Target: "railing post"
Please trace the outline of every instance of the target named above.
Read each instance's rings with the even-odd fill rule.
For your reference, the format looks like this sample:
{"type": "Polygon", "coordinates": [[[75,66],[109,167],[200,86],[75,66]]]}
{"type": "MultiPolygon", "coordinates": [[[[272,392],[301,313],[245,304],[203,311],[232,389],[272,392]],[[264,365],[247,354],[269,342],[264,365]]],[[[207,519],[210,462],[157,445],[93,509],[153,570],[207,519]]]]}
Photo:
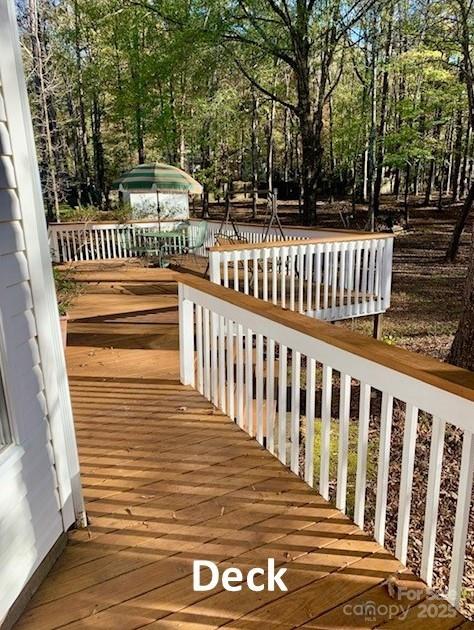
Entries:
{"type": "Polygon", "coordinates": [[[220,251],[209,251],[209,277],[210,281],[217,284],[221,284],[220,263],[220,251]]]}
{"type": "Polygon", "coordinates": [[[383,309],[386,310],[390,307],[391,292],[392,272],[393,246],[393,237],[386,239],[384,251],[384,261],[382,267],[382,289],[383,309]]]}
{"type": "Polygon", "coordinates": [[[57,263],[60,262],[60,258],[58,238],[58,232],[56,227],[51,226],[48,228],[49,242],[52,261],[57,263]]]}
{"type": "Polygon", "coordinates": [[[195,382],[194,361],[194,325],[193,304],[185,295],[185,288],[183,284],[178,284],[179,304],[179,342],[180,364],[180,382],[184,385],[194,386],[195,382]]]}

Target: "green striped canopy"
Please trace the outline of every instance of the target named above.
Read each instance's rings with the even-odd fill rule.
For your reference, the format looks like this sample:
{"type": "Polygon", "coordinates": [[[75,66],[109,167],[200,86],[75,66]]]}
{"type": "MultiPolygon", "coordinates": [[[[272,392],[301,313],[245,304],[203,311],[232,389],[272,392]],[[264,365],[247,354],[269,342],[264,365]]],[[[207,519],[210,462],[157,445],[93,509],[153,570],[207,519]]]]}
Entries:
{"type": "Polygon", "coordinates": [[[202,187],[197,181],[184,171],[176,167],[162,163],[151,163],[149,164],[142,164],[132,169],[120,177],[113,185],[113,189],[125,190],[131,192],[154,192],[154,191],[171,193],[182,192],[187,192],[193,194],[202,194],[202,187]]]}

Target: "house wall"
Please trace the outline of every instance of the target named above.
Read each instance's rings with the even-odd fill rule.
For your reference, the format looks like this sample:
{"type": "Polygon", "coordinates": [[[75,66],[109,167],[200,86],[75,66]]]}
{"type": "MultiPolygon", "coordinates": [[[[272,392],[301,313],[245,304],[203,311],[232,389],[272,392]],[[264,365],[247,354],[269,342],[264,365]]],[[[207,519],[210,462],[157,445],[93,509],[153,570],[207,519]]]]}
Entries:
{"type": "Polygon", "coordinates": [[[11,443],[0,449],[0,626],[12,606],[24,592],[27,583],[63,534],[76,520],[72,486],[75,471],[72,464],[77,458],[75,442],[67,443],[66,426],[72,418],[68,396],[62,394],[67,383],[63,355],[55,352],[60,343],[58,315],[54,295],[43,211],[38,196],[37,171],[34,146],[29,134],[30,120],[20,59],[13,0],[1,0],[0,5],[0,369],[12,438],[11,443]]]}
{"type": "Polygon", "coordinates": [[[55,470],[42,371],[37,339],[37,325],[31,292],[29,268],[18,198],[2,89],[0,86],[0,368],[3,378],[13,442],[0,452],[0,619],[6,613],[33,572],[63,531],[63,525],[58,497],[58,483],[55,470]]]}

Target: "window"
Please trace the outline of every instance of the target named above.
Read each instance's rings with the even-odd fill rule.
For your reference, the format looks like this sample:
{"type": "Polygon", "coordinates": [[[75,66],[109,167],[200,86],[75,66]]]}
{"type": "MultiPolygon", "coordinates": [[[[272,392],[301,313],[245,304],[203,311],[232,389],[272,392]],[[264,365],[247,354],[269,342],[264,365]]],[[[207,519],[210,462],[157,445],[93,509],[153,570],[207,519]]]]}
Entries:
{"type": "Polygon", "coordinates": [[[0,450],[7,445],[11,443],[11,435],[9,423],[6,403],[3,385],[3,381],[0,373],[0,450]]]}

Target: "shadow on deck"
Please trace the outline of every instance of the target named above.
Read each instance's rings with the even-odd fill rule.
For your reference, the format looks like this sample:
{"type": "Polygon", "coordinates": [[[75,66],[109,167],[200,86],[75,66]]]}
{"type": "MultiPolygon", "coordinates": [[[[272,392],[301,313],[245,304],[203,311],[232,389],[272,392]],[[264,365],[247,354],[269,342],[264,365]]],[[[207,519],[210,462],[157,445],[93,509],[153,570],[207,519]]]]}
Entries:
{"type": "MultiPolygon", "coordinates": [[[[398,575],[394,588],[385,581],[402,568],[397,560],[281,464],[197,392],[179,384],[176,286],[165,282],[145,296],[130,285],[104,285],[92,287],[79,299],[71,317],[67,357],[84,489],[90,528],[71,532],[69,545],[31,602],[17,626],[36,630],[58,628],[215,628],[221,626],[236,628],[344,628],[348,627],[433,628],[433,619],[423,618],[424,585],[408,573],[398,575]],[[223,567],[236,566],[245,572],[253,566],[265,566],[268,557],[287,569],[284,579],[289,592],[251,592],[245,585],[241,592],[226,592],[219,586],[208,592],[194,592],[191,584],[193,560],[212,560],[223,567]],[[407,595],[400,587],[412,589],[407,595]]],[[[436,628],[454,628],[465,622],[459,614],[445,619],[436,619],[436,628]]],[[[442,610],[445,603],[431,600],[431,605],[442,610]]]]}

